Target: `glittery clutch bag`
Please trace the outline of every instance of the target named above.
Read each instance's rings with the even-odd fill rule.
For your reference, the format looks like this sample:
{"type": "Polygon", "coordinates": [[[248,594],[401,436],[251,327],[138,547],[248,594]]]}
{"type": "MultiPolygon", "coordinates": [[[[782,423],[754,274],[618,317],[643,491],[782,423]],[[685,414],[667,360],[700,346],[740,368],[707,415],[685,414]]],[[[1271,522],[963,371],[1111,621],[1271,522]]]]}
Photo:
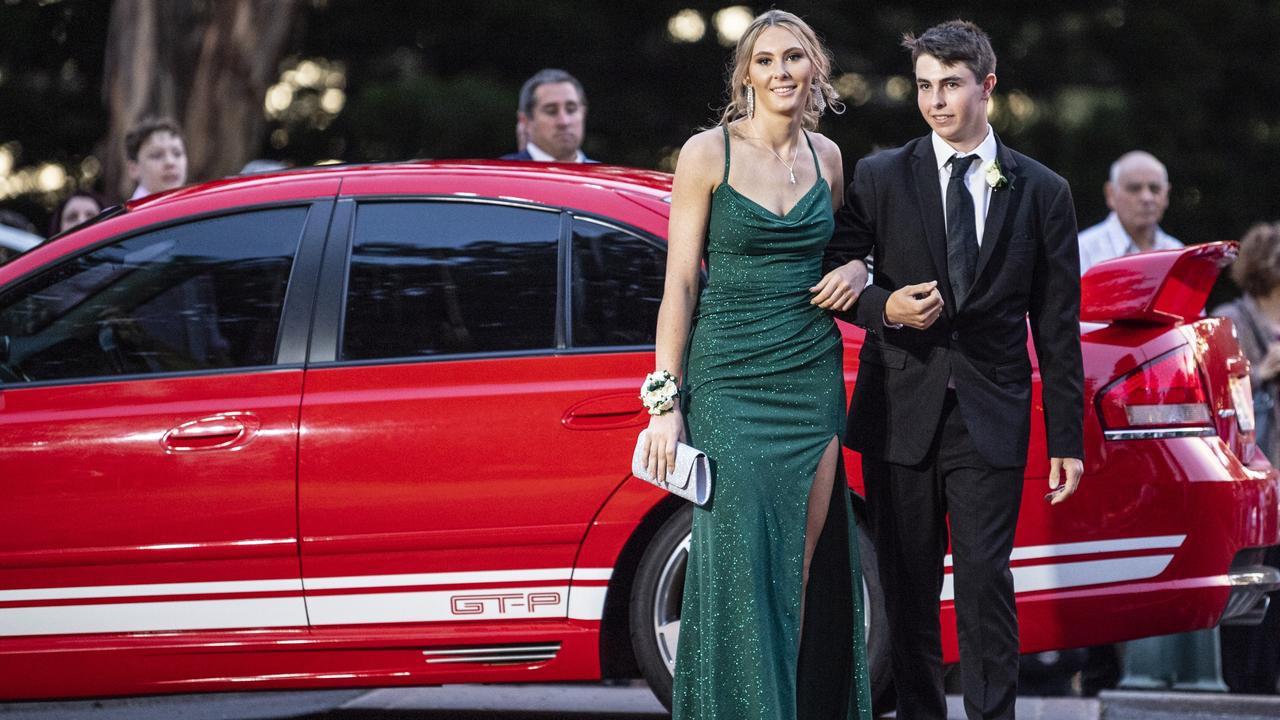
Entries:
{"type": "Polygon", "coordinates": [[[675,467],[668,472],[665,478],[656,478],[648,473],[645,452],[647,429],[638,436],[632,460],[632,474],[639,478],[664,490],[701,506],[708,502],[712,489],[712,478],[708,459],[704,453],[684,443],[677,443],[675,467]]]}

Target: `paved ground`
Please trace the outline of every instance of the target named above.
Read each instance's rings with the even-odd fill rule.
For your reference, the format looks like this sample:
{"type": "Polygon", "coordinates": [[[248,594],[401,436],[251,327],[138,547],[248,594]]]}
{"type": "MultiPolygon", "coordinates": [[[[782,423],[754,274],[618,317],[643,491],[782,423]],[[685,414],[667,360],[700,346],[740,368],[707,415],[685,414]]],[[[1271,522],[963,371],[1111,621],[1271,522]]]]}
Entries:
{"type": "MultiPolygon", "coordinates": [[[[0,704],[0,720],[408,720],[663,720],[669,716],[645,686],[604,686],[593,684],[517,686],[458,685],[441,687],[364,690],[214,694],[61,702],[0,704]]],[[[1097,699],[1023,697],[1018,700],[1017,714],[1020,720],[1273,720],[1280,718],[1280,698],[1160,692],[1110,692],[1097,699]]],[[[965,720],[959,697],[948,697],[949,720],[965,720]]]]}
{"type": "Polygon", "coordinates": [[[1280,696],[1248,696],[1221,694],[1160,692],[1129,692],[1111,691],[1102,693],[1101,698],[1102,711],[1101,720],[1275,720],[1280,717],[1280,696]]]}

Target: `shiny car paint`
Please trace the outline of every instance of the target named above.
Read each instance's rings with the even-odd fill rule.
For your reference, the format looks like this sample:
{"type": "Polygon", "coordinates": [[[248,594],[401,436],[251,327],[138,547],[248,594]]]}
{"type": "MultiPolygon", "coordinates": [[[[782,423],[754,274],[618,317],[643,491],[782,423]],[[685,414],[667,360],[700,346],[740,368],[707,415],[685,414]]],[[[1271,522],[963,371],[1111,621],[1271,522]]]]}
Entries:
{"type": "MultiPolygon", "coordinates": [[[[0,291],[17,286],[34,271],[131,233],[250,207],[304,205],[308,215],[289,283],[274,364],[265,367],[0,386],[0,651],[0,697],[18,699],[276,688],[579,680],[635,674],[626,608],[639,557],[677,502],[626,473],[634,436],[647,422],[634,388],[652,365],[652,349],[627,347],[354,362],[339,359],[349,230],[360,202],[411,198],[513,205],[603,220],[658,238],[665,236],[670,176],[645,171],[493,162],[441,162],[337,168],[220,181],[135,201],[123,212],[39,247],[0,269],[0,291]]],[[[1095,644],[1215,625],[1230,593],[1227,570],[1240,549],[1280,544],[1280,481],[1232,416],[1227,376],[1248,372],[1228,322],[1171,312],[1178,299],[1153,303],[1174,262],[1120,260],[1094,268],[1085,281],[1086,474],[1078,495],[1057,508],[1048,506],[1038,374],[1035,389],[1030,455],[1013,564],[1024,652],[1095,644]],[[1212,436],[1105,440],[1094,402],[1110,383],[1152,359],[1185,346],[1193,349],[1216,414],[1212,436]],[[1146,287],[1129,306],[1091,289],[1102,277],[1126,287],[1146,287]]],[[[957,660],[949,561],[942,596],[945,659],[957,660]]],[[[854,383],[862,332],[844,323],[846,384],[854,383]]],[[[858,456],[846,451],[850,486],[862,493],[858,456]]]]}

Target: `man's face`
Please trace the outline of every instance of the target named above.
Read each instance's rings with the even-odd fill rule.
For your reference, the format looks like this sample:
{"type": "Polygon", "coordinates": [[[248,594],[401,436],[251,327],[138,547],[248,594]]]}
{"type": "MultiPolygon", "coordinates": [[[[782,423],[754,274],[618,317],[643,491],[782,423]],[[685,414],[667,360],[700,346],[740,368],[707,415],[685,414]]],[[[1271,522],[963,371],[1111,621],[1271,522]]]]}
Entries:
{"type": "Polygon", "coordinates": [[[917,60],[915,67],[918,107],[929,126],[950,145],[964,151],[971,150],[983,141],[987,132],[987,107],[991,92],[996,84],[996,75],[990,74],[980,81],[964,63],[948,65],[931,55],[922,53],[917,60]]]}
{"type": "Polygon", "coordinates": [[[534,103],[532,114],[525,119],[528,140],[560,161],[573,161],[583,141],[586,109],[573,82],[543,83],[534,90],[534,103]]]}
{"type": "Polygon", "coordinates": [[[187,171],[187,157],[183,140],[178,136],[170,132],[161,130],[153,133],[144,140],[139,150],[137,160],[127,162],[129,177],[149,192],[154,193],[179,187],[186,183],[187,171]]]}
{"type": "Polygon", "coordinates": [[[1116,182],[1107,182],[1104,188],[1108,207],[1116,213],[1125,229],[1146,229],[1159,224],[1169,204],[1169,185],[1164,170],[1154,161],[1144,158],[1135,158],[1122,164],[1116,182]]]}

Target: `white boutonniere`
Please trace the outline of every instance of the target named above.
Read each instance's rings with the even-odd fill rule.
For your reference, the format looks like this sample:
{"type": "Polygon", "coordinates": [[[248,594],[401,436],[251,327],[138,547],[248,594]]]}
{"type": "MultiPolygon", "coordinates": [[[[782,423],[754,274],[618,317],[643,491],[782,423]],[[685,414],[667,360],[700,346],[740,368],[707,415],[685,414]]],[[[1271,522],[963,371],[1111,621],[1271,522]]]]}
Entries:
{"type": "Polygon", "coordinates": [[[986,182],[991,189],[997,190],[1011,186],[1011,178],[1003,173],[999,163],[998,159],[994,159],[985,164],[983,169],[986,182]]]}

